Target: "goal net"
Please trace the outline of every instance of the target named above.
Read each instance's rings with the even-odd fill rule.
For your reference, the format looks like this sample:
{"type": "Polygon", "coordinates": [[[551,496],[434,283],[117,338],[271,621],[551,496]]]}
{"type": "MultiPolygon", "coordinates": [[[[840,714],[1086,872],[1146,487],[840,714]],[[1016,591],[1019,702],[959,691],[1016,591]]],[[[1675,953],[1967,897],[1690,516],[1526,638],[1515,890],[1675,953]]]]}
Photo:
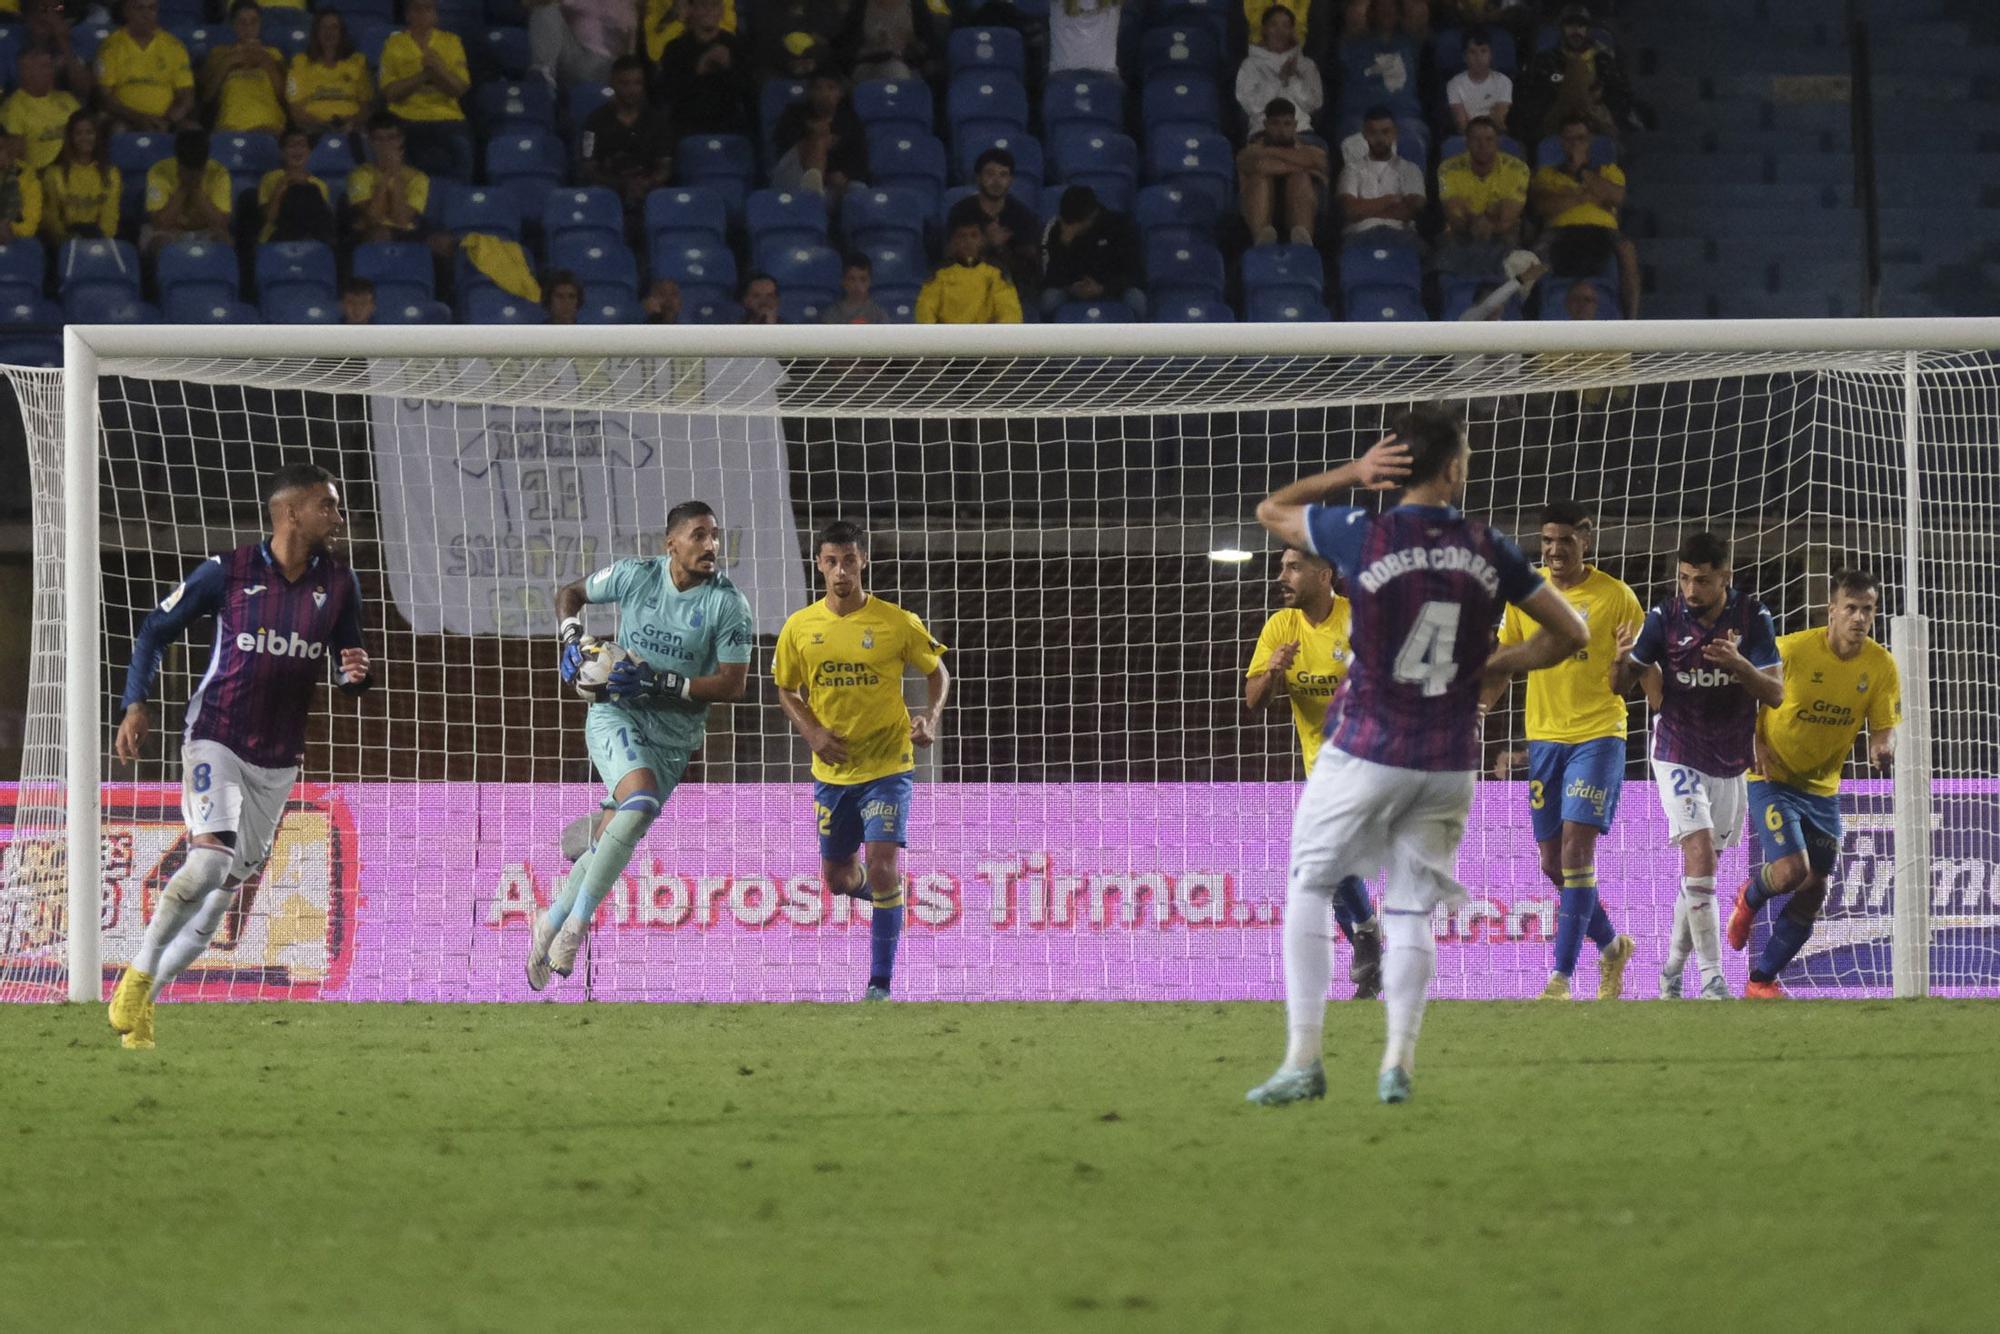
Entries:
{"type": "MultiPolygon", "coordinates": [[[[1787,984],[1820,995],[2000,994],[2000,556],[1990,516],[2000,501],[2000,322],[1865,324],[921,330],[72,330],[68,373],[9,369],[32,454],[36,538],[34,656],[24,768],[0,812],[0,999],[92,998],[136,949],[158,893],[184,855],[179,754],[185,703],[209,660],[206,625],[169,649],[154,693],[154,737],[135,766],[111,758],[111,734],[137,625],[200,559],[264,536],[260,481],[282,463],[311,460],[339,478],[378,687],[360,701],[322,691],[274,853],[171,999],[522,1000],[530,916],[561,888],[564,826],[599,807],[577,700],[556,678],[554,591],[617,557],[658,553],[666,509],[689,496],[713,503],[725,530],[724,568],[752,603],[758,639],[745,701],[711,709],[706,743],[610,898],[562,999],[735,1001],[853,999],[868,972],[868,910],[821,887],[806,751],[779,711],[768,673],[776,630],[819,592],[809,535],[838,516],[871,534],[871,591],[918,613],[948,648],[956,685],[938,747],[919,755],[898,995],[908,999],[1236,999],[1280,997],[1284,865],[1302,767],[1289,717],[1244,709],[1244,669],[1274,598],[1275,551],[1252,517],[1270,489],[1364,450],[1403,407],[1442,398],[1463,408],[1477,455],[1467,506],[1535,550],[1538,507],[1574,497],[1597,516],[1596,562],[1653,604],[1671,592],[1679,541],[1705,527],[1734,540],[1736,581],[1769,604],[1783,633],[1823,622],[1831,570],[1856,563],[1883,577],[1882,637],[1901,659],[1908,721],[1893,776],[1850,762],[1841,799],[1847,832],[1820,927],[1787,984]]],[[[1487,763],[1459,864],[1474,901],[1439,917],[1439,996],[1526,998],[1547,978],[1558,891],[1541,876],[1514,752],[1524,746],[1518,689],[1488,722],[1487,763]]],[[[1652,995],[1680,873],[1645,760],[1648,717],[1633,701],[1623,799],[1597,859],[1606,905],[1639,948],[1626,992],[1652,995]]],[[[1723,855],[1724,898],[1757,853],[1723,855]]]]}

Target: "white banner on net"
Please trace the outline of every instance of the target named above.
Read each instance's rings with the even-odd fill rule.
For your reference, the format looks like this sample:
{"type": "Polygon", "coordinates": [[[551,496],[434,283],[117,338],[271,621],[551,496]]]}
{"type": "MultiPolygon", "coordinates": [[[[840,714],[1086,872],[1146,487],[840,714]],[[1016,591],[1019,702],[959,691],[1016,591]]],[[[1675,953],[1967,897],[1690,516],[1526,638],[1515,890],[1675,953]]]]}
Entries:
{"type": "MultiPolygon", "coordinates": [[[[688,377],[689,363],[628,360],[552,365],[550,389],[666,377],[689,397],[771,406],[768,414],[734,415],[496,405],[376,394],[370,403],[386,572],[397,608],[416,633],[524,636],[547,634],[554,623],[553,598],[558,589],[621,557],[659,553],[668,513],[680,501],[699,498],[715,508],[724,529],[723,571],[747,594],[761,633],[772,634],[807,597],[789,490],[782,426],[776,408],[777,364],[759,360],[709,362],[707,379],[688,377]]],[[[470,361],[460,370],[465,383],[483,379],[492,368],[470,361]]]]}

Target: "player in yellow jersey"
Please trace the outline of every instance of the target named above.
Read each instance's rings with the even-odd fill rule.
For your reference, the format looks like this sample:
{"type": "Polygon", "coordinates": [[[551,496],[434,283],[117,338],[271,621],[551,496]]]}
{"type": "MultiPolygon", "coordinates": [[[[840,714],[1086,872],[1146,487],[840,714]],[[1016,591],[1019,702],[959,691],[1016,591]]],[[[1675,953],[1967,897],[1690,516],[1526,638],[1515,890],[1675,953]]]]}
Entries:
{"type": "MultiPolygon", "coordinates": [[[[1309,777],[1322,744],[1329,704],[1345,675],[1349,659],[1350,603],[1335,591],[1331,563],[1303,550],[1287,547],[1281,556],[1277,582],[1281,608],[1269,617],[1260,633],[1247,673],[1244,704],[1251,710],[1289,711],[1298,731],[1306,773],[1309,777]]],[[[1333,897],[1333,921],[1354,950],[1349,968],[1355,999],[1372,999],[1381,995],[1381,936],[1364,881],[1354,875],[1341,880],[1333,897]]]]}
{"type": "Polygon", "coordinates": [[[813,753],[814,805],[825,883],[834,893],[871,900],[871,968],[864,999],[888,1000],[904,911],[898,857],[906,843],[914,777],[914,747],[934,745],[951,680],[941,660],[946,650],[914,614],[867,594],[862,586],[867,560],[865,533],[854,524],[837,520],[816,536],[814,551],[827,596],[790,616],[779,634],[773,668],[780,704],[813,753]],[[927,704],[914,718],[903,703],[902,680],[906,663],[926,676],[927,704]]]}
{"type": "MultiPolygon", "coordinates": [[[[1644,621],[1644,610],[1628,585],[1586,562],[1592,539],[1592,520],[1582,506],[1570,501],[1552,501],[1541,512],[1543,574],[1584,619],[1589,633],[1586,647],[1568,660],[1528,675],[1527,724],[1531,820],[1544,874],[1560,889],[1553,972],[1541,995],[1545,999],[1567,999],[1584,935],[1600,950],[1598,999],[1617,999],[1634,946],[1631,937],[1617,933],[1599,897],[1594,846],[1615,817],[1625,766],[1627,703],[1615,687],[1617,669],[1634,645],[1644,621]]],[[[1537,628],[1511,604],[1500,625],[1500,645],[1523,644],[1537,628]]],[[[1508,690],[1505,681],[1485,687],[1481,700],[1489,710],[1508,690]]]]}
{"type": "Polygon", "coordinates": [[[1763,865],[1741,888],[1727,926],[1727,941],[1734,950],[1746,948],[1757,909],[1776,896],[1791,896],[1774,922],[1745,990],[1746,998],[1784,998],[1777,976],[1810,939],[1843,838],[1838,796],[1842,767],[1865,725],[1870,761],[1881,770],[1890,767],[1900,715],[1900,673],[1890,652],[1870,636],[1879,606],[1879,582],[1870,572],[1845,568],[1833,576],[1827,626],[1782,636],[1776,641],[1783,673],[1783,699],[1779,707],[1760,709],[1756,735],[1756,765],[1748,776],[1748,807],[1762,847],[1763,865]]]}

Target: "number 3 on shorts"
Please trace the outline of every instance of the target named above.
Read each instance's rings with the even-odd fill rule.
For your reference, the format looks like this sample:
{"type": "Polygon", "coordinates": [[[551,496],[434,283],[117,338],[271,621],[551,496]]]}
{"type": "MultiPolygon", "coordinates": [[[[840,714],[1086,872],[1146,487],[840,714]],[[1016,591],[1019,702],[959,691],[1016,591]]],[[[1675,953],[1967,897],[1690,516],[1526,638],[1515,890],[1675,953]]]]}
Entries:
{"type": "Polygon", "coordinates": [[[1443,695],[1458,673],[1460,667],[1454,660],[1461,610],[1457,602],[1433,601],[1424,605],[1395,660],[1393,668],[1395,680],[1402,683],[1421,685],[1423,696],[1430,697],[1443,695]]]}
{"type": "Polygon", "coordinates": [[[1542,780],[1530,780],[1530,803],[1532,809],[1539,810],[1544,807],[1544,785],[1542,780]]]}
{"type": "Polygon", "coordinates": [[[206,762],[195,765],[191,775],[192,790],[197,793],[207,792],[211,784],[211,765],[206,762]]]}

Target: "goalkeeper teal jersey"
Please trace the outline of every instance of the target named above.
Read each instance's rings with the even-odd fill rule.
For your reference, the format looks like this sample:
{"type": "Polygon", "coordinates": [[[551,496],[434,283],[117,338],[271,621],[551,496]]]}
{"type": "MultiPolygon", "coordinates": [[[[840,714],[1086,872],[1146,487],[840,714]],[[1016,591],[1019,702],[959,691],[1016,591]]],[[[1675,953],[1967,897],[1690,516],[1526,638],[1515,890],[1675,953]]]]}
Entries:
{"type": "MultiPolygon", "coordinates": [[[[720,573],[683,591],[675,587],[667,556],[645,559],[623,559],[590,575],[584,585],[590,603],[617,605],[619,621],[618,643],[659,670],[676,672],[690,679],[714,674],[720,664],[748,663],[755,633],[747,598],[720,573]]],[[[694,749],[703,737],[708,704],[671,699],[600,702],[592,709],[616,709],[641,716],[643,732],[656,743],[694,749]]]]}

